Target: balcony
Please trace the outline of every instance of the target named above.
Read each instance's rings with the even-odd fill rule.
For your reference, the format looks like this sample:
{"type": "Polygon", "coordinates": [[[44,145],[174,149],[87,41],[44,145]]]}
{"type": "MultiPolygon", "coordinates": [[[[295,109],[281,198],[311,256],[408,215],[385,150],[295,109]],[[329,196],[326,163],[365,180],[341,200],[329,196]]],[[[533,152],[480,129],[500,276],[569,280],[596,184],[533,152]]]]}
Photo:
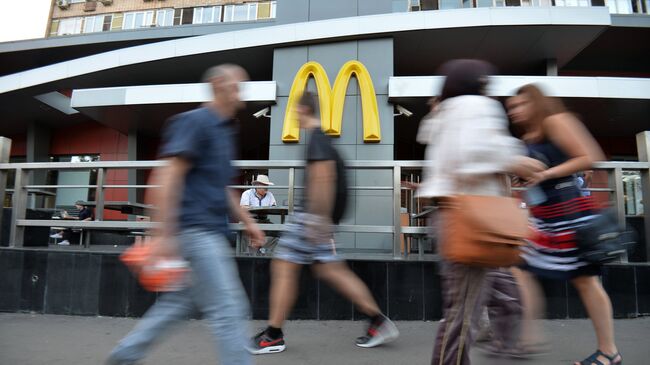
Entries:
{"type": "Polygon", "coordinates": [[[607,6],[611,14],[650,14],[650,0],[393,0],[393,12],[459,9],[464,8],[495,7],[512,7],[516,6],[527,7],[547,7],[551,6],[564,7],[584,7],[607,6]]]}

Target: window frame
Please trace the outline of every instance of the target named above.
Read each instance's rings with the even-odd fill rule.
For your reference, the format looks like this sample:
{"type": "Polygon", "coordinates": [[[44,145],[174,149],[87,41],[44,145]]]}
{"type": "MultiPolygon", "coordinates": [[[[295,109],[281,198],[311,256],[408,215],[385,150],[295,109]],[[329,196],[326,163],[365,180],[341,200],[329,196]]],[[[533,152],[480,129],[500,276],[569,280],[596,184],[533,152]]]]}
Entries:
{"type": "Polygon", "coordinates": [[[77,34],[81,34],[83,29],[83,17],[71,17],[69,18],[65,18],[59,19],[59,23],[57,32],[57,36],[73,35],[77,34]],[[64,28],[67,23],[71,22],[72,21],[76,22],[75,23],[74,28],[75,28],[75,32],[69,33],[62,33],[62,29],[64,28]]]}
{"type": "MultiPolygon", "coordinates": [[[[224,5],[223,16],[223,22],[240,22],[253,21],[257,20],[257,3],[244,3],[242,4],[234,4],[224,5]],[[246,7],[245,11],[246,19],[235,19],[235,16],[237,8],[242,9],[240,8],[246,7]],[[254,15],[256,19],[250,19],[251,11],[252,6],[255,10],[254,15]],[[228,15],[228,10],[231,10],[229,16],[228,15]]],[[[271,8],[271,12],[273,15],[274,11],[273,5],[271,8]]]]}
{"type": "Polygon", "coordinates": [[[173,8],[164,8],[162,9],[156,9],[155,18],[155,26],[158,27],[167,27],[172,26],[174,25],[174,21],[175,9],[173,8]],[[165,23],[161,25],[160,22],[161,18],[163,21],[165,23]],[[167,20],[170,20],[169,24],[167,24],[167,20]],[[161,13],[164,15],[161,17],[161,13]],[[171,17],[168,16],[171,15],[171,17]]]}
{"type": "Polygon", "coordinates": [[[132,12],[128,12],[124,13],[123,23],[122,28],[124,30],[130,30],[146,28],[151,27],[152,24],[154,24],[153,21],[154,9],[150,10],[138,11],[132,12]],[[142,21],[143,25],[136,26],[136,19],[138,18],[138,14],[142,16],[142,21]],[[132,17],[132,20],[129,25],[127,21],[130,16],[132,17]]]}
{"type": "Polygon", "coordinates": [[[101,14],[85,17],[84,18],[84,22],[83,26],[82,33],[87,34],[100,32],[104,31],[105,18],[110,15],[112,19],[112,14],[101,14]],[[92,18],[92,31],[87,31],[87,27],[88,23],[92,18]],[[99,24],[99,30],[97,28],[99,24]]]}

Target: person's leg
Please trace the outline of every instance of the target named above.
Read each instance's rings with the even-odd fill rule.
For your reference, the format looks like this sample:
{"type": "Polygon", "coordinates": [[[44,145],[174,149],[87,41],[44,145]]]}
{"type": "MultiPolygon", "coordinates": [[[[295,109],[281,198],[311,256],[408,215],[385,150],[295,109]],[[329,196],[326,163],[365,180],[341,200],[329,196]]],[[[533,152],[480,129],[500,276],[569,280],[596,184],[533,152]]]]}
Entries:
{"type": "Polygon", "coordinates": [[[510,269],[492,270],[488,275],[492,278],[492,288],[487,305],[489,309],[492,328],[495,344],[504,350],[515,346],[520,336],[520,330],[522,315],[522,307],[518,284],[510,269]]]}
{"type": "Polygon", "coordinates": [[[345,297],[358,307],[360,311],[370,317],[373,317],[380,314],[381,311],[368,288],[362,280],[353,272],[349,268],[345,262],[337,261],[338,262],[320,263],[312,265],[312,270],[319,279],[323,280],[338,291],[345,297]]]}
{"type": "Polygon", "coordinates": [[[302,262],[299,253],[286,247],[281,247],[279,258],[274,258],[271,263],[270,313],[267,328],[257,334],[253,338],[249,351],[253,354],[268,354],[281,352],[286,349],[282,328],[284,322],[289,315],[295,302],[298,292],[300,272],[303,264],[287,261],[297,259],[296,262],[302,262]]]}
{"type": "Polygon", "coordinates": [[[533,346],[534,347],[544,342],[543,335],[537,320],[541,319],[545,309],[542,290],[538,282],[531,273],[521,270],[513,269],[513,273],[520,285],[519,286],[523,308],[523,320],[521,324],[521,334],[520,343],[525,347],[533,346]]]}
{"type": "Polygon", "coordinates": [[[182,236],[184,257],[190,262],[193,280],[191,289],[192,299],[203,316],[214,338],[218,356],[221,364],[236,365],[249,365],[254,363],[247,350],[248,342],[248,333],[247,318],[249,314],[249,304],[245,292],[241,283],[231,247],[225,235],[202,231],[194,230],[183,232],[182,236]]]}
{"type": "Polygon", "coordinates": [[[369,317],[369,323],[366,333],[356,339],[357,346],[364,348],[371,348],[394,340],[399,336],[399,332],[395,324],[383,314],[365,283],[350,269],[345,262],[339,261],[334,251],[331,251],[332,245],[323,245],[316,256],[326,261],[312,265],[312,269],[316,276],[327,283],[358,307],[360,311],[369,317]]]}
{"type": "MultiPolygon", "coordinates": [[[[618,351],[614,340],[613,317],[612,306],[608,295],[602,286],[597,276],[580,276],[575,278],[571,281],[578,292],[591,320],[595,330],[598,343],[598,349],[607,355],[615,355],[618,351]]],[[[598,359],[604,364],[609,364],[610,361],[599,355],[598,359]]]]}
{"type": "Polygon", "coordinates": [[[431,365],[470,365],[469,351],[472,340],[471,326],[476,324],[485,296],[490,288],[484,286],[486,270],[479,268],[456,264],[443,263],[441,273],[443,277],[443,290],[444,320],[440,324],[436,338],[431,365]]]}
{"type": "Polygon", "coordinates": [[[279,259],[273,259],[271,265],[270,309],[270,314],[268,324],[272,327],[280,329],[290,313],[298,294],[299,280],[302,265],[279,259]]]}
{"type": "Polygon", "coordinates": [[[147,351],[155,341],[161,337],[171,326],[179,321],[187,318],[191,312],[193,308],[190,298],[189,288],[181,291],[167,293],[161,296],[151,308],[146,313],[133,330],[114,348],[109,356],[108,364],[122,365],[133,364],[145,357],[147,351]]]}

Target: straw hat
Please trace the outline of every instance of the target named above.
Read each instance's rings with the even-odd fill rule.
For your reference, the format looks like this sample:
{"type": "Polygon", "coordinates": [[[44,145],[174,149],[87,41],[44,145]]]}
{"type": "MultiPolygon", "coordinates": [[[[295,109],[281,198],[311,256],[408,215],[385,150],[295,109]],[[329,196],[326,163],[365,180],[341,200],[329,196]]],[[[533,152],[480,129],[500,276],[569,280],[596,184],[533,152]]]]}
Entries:
{"type": "Polygon", "coordinates": [[[274,185],[274,183],[270,182],[270,181],[267,175],[260,175],[259,174],[254,182],[260,183],[260,184],[268,186],[274,185]]]}

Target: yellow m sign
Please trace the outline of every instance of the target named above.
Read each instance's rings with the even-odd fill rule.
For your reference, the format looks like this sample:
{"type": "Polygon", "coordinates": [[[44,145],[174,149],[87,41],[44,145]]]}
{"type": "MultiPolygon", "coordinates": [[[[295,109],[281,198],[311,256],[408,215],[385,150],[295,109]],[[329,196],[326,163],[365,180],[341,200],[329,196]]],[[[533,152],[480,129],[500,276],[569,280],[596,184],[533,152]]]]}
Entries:
{"type": "Polygon", "coordinates": [[[346,91],[351,77],[355,75],[359,85],[362,108],[364,142],[379,142],[381,138],[380,127],[380,122],[375,91],[370,75],[364,65],[357,61],[349,61],[340,68],[332,89],[325,69],[318,62],[310,61],[302,66],[295,76],[289,95],[285,116],[282,134],[282,142],[299,142],[299,124],[295,112],[295,108],[307,85],[309,77],[313,77],[316,84],[319,99],[322,128],[325,133],[334,136],[340,136],[341,132],[343,112],[346,91]]]}

